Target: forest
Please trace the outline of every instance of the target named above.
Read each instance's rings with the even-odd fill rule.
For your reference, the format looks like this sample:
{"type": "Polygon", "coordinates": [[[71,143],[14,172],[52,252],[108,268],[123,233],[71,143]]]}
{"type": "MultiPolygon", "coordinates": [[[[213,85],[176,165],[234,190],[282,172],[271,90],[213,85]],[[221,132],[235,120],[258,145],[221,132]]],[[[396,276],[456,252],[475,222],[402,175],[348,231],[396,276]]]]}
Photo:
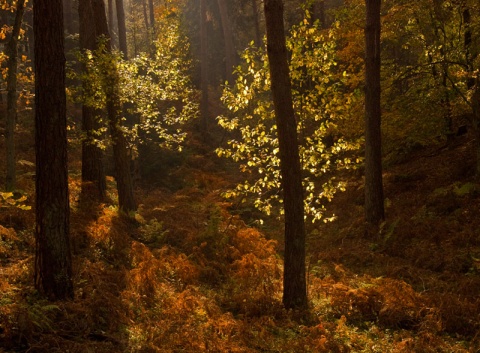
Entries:
{"type": "Polygon", "coordinates": [[[0,0],[0,353],[134,353],[187,352],[480,353],[480,2],[469,0],[0,0]]]}

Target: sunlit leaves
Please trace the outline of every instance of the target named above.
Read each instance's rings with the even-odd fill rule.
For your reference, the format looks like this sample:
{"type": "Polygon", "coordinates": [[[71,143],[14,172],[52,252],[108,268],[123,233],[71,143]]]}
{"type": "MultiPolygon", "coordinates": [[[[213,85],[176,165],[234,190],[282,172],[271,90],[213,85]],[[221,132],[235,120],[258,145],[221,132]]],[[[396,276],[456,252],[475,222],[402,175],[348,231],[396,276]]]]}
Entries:
{"type": "MultiPolygon", "coordinates": [[[[343,72],[337,72],[335,57],[335,44],[332,38],[335,28],[327,35],[321,33],[317,25],[310,25],[308,21],[302,21],[299,25],[293,28],[287,40],[287,46],[290,53],[290,68],[294,106],[296,112],[305,191],[305,211],[312,220],[324,219],[325,203],[331,200],[336,191],[344,189],[344,183],[335,179],[337,171],[355,166],[359,161],[352,152],[359,148],[358,142],[344,139],[338,129],[338,124],[349,117],[353,95],[345,93],[344,81],[348,75],[343,72]]],[[[218,155],[230,158],[240,164],[240,170],[248,175],[246,181],[227,193],[231,197],[243,195],[253,198],[253,202],[256,207],[268,214],[281,212],[282,196],[280,192],[280,176],[277,132],[270,90],[270,77],[266,52],[261,48],[255,48],[253,42],[242,54],[243,64],[236,69],[237,79],[233,88],[226,87],[222,97],[223,102],[230,112],[227,116],[218,116],[218,123],[236,137],[229,140],[226,147],[217,149],[218,155]]]]}
{"type": "Polygon", "coordinates": [[[0,192],[0,208],[4,208],[13,207],[18,208],[22,210],[30,210],[32,206],[25,205],[24,203],[27,199],[28,198],[24,195],[17,197],[11,192],[0,192]]]}
{"type": "MultiPolygon", "coordinates": [[[[132,146],[137,145],[147,139],[167,148],[179,147],[186,135],[181,126],[197,115],[198,107],[196,96],[188,75],[190,63],[187,57],[188,46],[180,33],[178,19],[173,17],[166,19],[155,45],[155,53],[151,55],[143,53],[128,61],[123,60],[119,53],[109,53],[105,48],[105,42],[101,40],[98,49],[94,51],[87,51],[80,56],[80,60],[85,68],[85,73],[79,77],[71,71],[70,75],[81,79],[83,83],[82,95],[72,93],[81,97],[81,101],[88,106],[100,110],[105,109],[106,103],[106,88],[115,84],[119,86],[120,100],[129,109],[124,111],[134,123],[122,127],[132,146]]],[[[101,148],[106,144],[100,139],[104,131],[97,131],[99,138],[96,142],[101,148]]]]}

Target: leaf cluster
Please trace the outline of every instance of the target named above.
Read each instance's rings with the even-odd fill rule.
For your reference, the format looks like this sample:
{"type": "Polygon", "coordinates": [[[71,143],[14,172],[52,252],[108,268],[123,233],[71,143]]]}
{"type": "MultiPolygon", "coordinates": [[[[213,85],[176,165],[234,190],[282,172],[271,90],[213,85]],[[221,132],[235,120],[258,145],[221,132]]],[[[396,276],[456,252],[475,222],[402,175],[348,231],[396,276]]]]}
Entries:
{"type": "MultiPolygon", "coordinates": [[[[327,34],[322,33],[317,22],[311,25],[308,16],[298,25],[293,27],[287,39],[287,46],[290,58],[289,63],[293,100],[296,115],[305,193],[305,208],[308,215],[313,220],[320,220],[324,215],[326,201],[330,201],[335,193],[344,188],[344,183],[337,179],[338,171],[355,167],[361,161],[354,155],[359,147],[359,139],[345,138],[338,126],[352,114],[350,109],[356,96],[346,90],[347,72],[338,72],[335,59],[335,27],[327,34]]],[[[270,76],[267,56],[264,48],[256,48],[252,43],[242,54],[243,64],[236,69],[237,80],[232,88],[226,86],[221,100],[229,111],[229,115],[217,117],[218,123],[225,129],[232,132],[232,138],[227,142],[227,146],[217,149],[218,155],[228,157],[240,163],[240,170],[252,176],[229,192],[226,196],[252,195],[256,207],[268,214],[272,213],[282,202],[280,190],[280,176],[277,131],[270,89],[270,76]]]]}
{"type": "MultiPolygon", "coordinates": [[[[161,33],[155,44],[155,53],[151,56],[143,52],[131,60],[124,60],[120,52],[110,52],[107,48],[106,39],[101,39],[96,50],[92,51],[88,50],[78,55],[79,60],[84,66],[84,72],[79,75],[71,71],[69,74],[71,78],[79,78],[83,83],[81,88],[71,89],[72,96],[79,98],[82,103],[100,112],[106,110],[106,96],[113,87],[118,87],[120,100],[125,108],[122,112],[126,121],[128,115],[129,123],[122,126],[124,133],[129,137],[131,145],[134,146],[149,140],[163,147],[171,148],[179,145],[184,139],[186,135],[182,128],[185,123],[197,115],[198,105],[195,100],[196,95],[188,75],[190,63],[186,55],[188,51],[187,44],[180,36],[178,19],[170,19],[164,25],[161,33]]],[[[105,147],[105,141],[100,140],[107,128],[104,127],[94,133],[99,137],[96,142],[100,147],[105,147]]],[[[97,119],[102,120],[102,114],[97,114],[97,119]]]]}

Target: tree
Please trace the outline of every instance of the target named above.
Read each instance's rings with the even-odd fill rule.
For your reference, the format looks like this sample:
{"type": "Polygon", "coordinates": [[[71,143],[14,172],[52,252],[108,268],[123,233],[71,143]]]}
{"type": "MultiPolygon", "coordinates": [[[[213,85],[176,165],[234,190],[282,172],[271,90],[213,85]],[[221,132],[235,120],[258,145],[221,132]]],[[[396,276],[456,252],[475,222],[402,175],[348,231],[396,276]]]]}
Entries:
{"type": "Polygon", "coordinates": [[[259,20],[259,17],[257,4],[257,0],[251,0],[252,12],[253,19],[255,31],[255,45],[260,46],[262,42],[261,35],[259,20]]]}
{"type": "Polygon", "coordinates": [[[117,13],[118,33],[119,43],[119,48],[122,53],[124,58],[128,58],[128,52],[126,32],[126,22],[124,6],[124,1],[122,0],[115,0],[116,7],[117,13]]]}
{"type": "MultiPolygon", "coordinates": [[[[292,95],[299,135],[299,144],[304,192],[305,218],[313,222],[318,220],[329,221],[335,219],[334,215],[327,215],[327,205],[338,191],[344,190],[345,182],[342,177],[347,169],[354,168],[359,164],[358,151],[364,134],[351,126],[357,114],[355,93],[350,91],[349,83],[350,75],[343,69],[339,69],[336,56],[337,48],[335,41],[338,31],[335,27],[325,33],[318,22],[311,23],[307,12],[304,19],[288,31],[287,44],[292,95]]],[[[282,210],[277,126],[272,108],[269,67],[265,46],[258,47],[252,42],[241,55],[241,61],[235,72],[237,78],[233,85],[225,87],[221,99],[226,109],[225,114],[216,119],[223,129],[233,132],[226,145],[217,149],[218,155],[233,159],[239,163],[240,170],[248,177],[225,195],[229,197],[243,197],[253,200],[254,206],[268,215],[280,216],[282,210]]]]}
{"type": "MultiPolygon", "coordinates": [[[[98,200],[103,200],[106,196],[106,180],[103,163],[103,152],[99,145],[99,141],[102,136],[101,110],[95,107],[91,100],[94,95],[94,87],[86,78],[83,82],[83,94],[84,96],[82,110],[82,130],[85,134],[82,144],[82,194],[89,190],[88,185],[93,183],[96,190],[95,194],[98,200]]],[[[100,36],[96,29],[95,16],[90,0],[85,0],[80,2],[78,7],[80,23],[79,33],[81,50],[89,50],[93,51],[97,49],[100,36]]],[[[88,75],[87,66],[84,66],[85,75],[88,75]]]]}
{"type": "Polygon", "coordinates": [[[381,0],[366,0],[366,16],[365,39],[366,46],[365,59],[365,216],[368,223],[376,225],[385,218],[384,211],[384,203],[382,173],[381,132],[380,81],[380,32],[380,18],[381,0]]]}
{"type": "Polygon", "coordinates": [[[208,130],[208,123],[209,113],[208,102],[209,98],[208,91],[209,82],[208,57],[208,35],[207,22],[208,18],[207,13],[207,7],[206,0],[200,0],[200,51],[201,73],[201,81],[200,85],[201,93],[200,109],[201,115],[201,128],[203,133],[206,133],[208,130]]]}
{"type": "Polygon", "coordinates": [[[305,234],[303,196],[302,179],[297,138],[297,129],[293,105],[283,21],[283,5],[282,0],[264,0],[264,7],[267,36],[267,50],[270,67],[271,86],[278,131],[279,148],[285,218],[285,244],[283,305],[288,309],[307,307],[305,260],[305,234]]]}
{"type": "Polygon", "coordinates": [[[149,6],[150,22],[150,26],[152,29],[153,33],[155,33],[155,17],[154,8],[154,4],[153,0],[149,0],[149,6]]]}
{"type": "Polygon", "coordinates": [[[69,234],[69,207],[68,184],[65,73],[63,11],[62,0],[36,0],[34,8],[35,62],[35,138],[36,160],[36,234],[35,287],[51,300],[59,300],[73,298],[72,267],[69,234]]]}
{"type": "MultiPolygon", "coordinates": [[[[119,75],[115,58],[110,55],[106,55],[102,63],[102,82],[105,93],[109,128],[112,141],[114,158],[115,172],[115,176],[117,185],[119,209],[127,214],[136,210],[136,204],[133,192],[133,183],[130,171],[130,157],[128,153],[128,142],[124,133],[122,125],[122,114],[123,108],[120,100],[119,85],[119,75]]],[[[105,7],[103,0],[91,0],[93,13],[95,17],[96,32],[98,36],[102,36],[106,39],[104,49],[107,54],[111,54],[111,39],[109,35],[105,7]]],[[[117,0],[117,10],[119,4],[117,0]]]]}
{"type": "Polygon", "coordinates": [[[227,2],[226,0],[216,0],[220,11],[220,16],[223,30],[223,34],[225,46],[225,76],[227,81],[231,84],[233,83],[233,71],[235,64],[236,59],[236,55],[233,40],[233,38],[228,11],[227,2]]]}
{"type": "Polygon", "coordinates": [[[113,0],[108,0],[108,16],[107,14],[108,20],[108,26],[111,39],[113,40],[115,36],[115,32],[114,27],[115,29],[114,22],[114,7],[113,0]]]}
{"type": "Polygon", "coordinates": [[[17,114],[17,77],[18,43],[25,5],[25,0],[20,0],[17,2],[15,19],[10,39],[6,46],[6,54],[8,55],[7,68],[7,107],[6,130],[6,158],[7,162],[6,175],[6,191],[12,191],[15,189],[16,177],[15,143],[15,130],[17,114]]]}

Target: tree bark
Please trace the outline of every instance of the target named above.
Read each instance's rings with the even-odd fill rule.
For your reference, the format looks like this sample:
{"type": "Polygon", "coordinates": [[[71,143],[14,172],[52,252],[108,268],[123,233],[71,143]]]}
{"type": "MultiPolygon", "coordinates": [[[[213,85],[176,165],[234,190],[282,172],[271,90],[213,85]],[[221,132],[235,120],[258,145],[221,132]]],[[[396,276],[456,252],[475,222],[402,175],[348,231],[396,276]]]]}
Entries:
{"type": "Polygon", "coordinates": [[[149,22],[149,20],[147,10],[147,5],[146,0],[142,0],[143,13],[145,26],[146,30],[148,31],[150,27],[149,22]]]}
{"type": "Polygon", "coordinates": [[[233,73],[234,67],[236,63],[236,56],[234,47],[233,38],[228,11],[227,4],[226,0],[217,0],[218,7],[219,7],[222,26],[223,30],[223,34],[225,47],[225,78],[231,86],[234,82],[234,77],[233,73]]]}
{"type": "Polygon", "coordinates": [[[110,35],[113,41],[115,31],[114,30],[114,9],[113,0],[108,0],[108,27],[110,35]]]}
{"type": "Polygon", "coordinates": [[[7,107],[6,130],[6,158],[7,162],[6,169],[6,191],[12,191],[15,189],[16,177],[16,161],[15,136],[14,138],[17,115],[17,100],[18,96],[17,91],[17,70],[18,48],[18,39],[20,32],[24,10],[25,0],[18,0],[15,19],[10,40],[9,41],[6,46],[6,54],[8,55],[7,66],[8,73],[7,78],[7,107]]]}
{"type": "Polygon", "coordinates": [[[206,134],[208,130],[208,120],[209,116],[208,101],[208,88],[209,84],[208,79],[209,75],[208,71],[208,46],[207,13],[207,7],[206,0],[200,0],[201,23],[200,24],[200,33],[201,59],[200,57],[201,65],[201,99],[200,103],[201,125],[201,129],[204,134],[206,134]]]}
{"type": "Polygon", "coordinates": [[[36,241],[35,282],[36,288],[51,300],[59,300],[73,298],[72,269],[69,234],[69,207],[68,184],[65,73],[63,14],[62,0],[35,0],[34,12],[35,56],[35,108],[36,190],[36,241]]]}
{"type": "MultiPolygon", "coordinates": [[[[102,137],[99,132],[103,125],[101,122],[101,111],[90,106],[84,103],[82,109],[82,131],[86,134],[82,143],[82,195],[87,195],[91,194],[89,185],[93,184],[95,192],[94,193],[98,201],[103,201],[106,197],[106,180],[103,161],[104,158],[102,149],[98,147],[95,141],[102,137]]],[[[94,51],[98,48],[97,37],[101,34],[97,34],[95,22],[95,15],[90,0],[84,0],[79,2],[79,12],[80,26],[79,30],[80,42],[81,51],[88,50],[94,51]]],[[[83,83],[83,89],[85,97],[91,97],[94,93],[93,89],[86,83],[83,83]]]]}
{"type": "Polygon", "coordinates": [[[149,0],[149,4],[150,22],[150,26],[152,29],[154,33],[155,31],[155,20],[154,5],[153,0],[149,0]]]}
{"type": "Polygon", "coordinates": [[[123,54],[124,59],[128,59],[128,51],[126,33],[126,21],[125,17],[124,4],[123,0],[115,0],[117,13],[118,32],[119,42],[119,48],[120,50],[123,54]]]}
{"type": "Polygon", "coordinates": [[[380,18],[381,0],[366,0],[366,21],[365,34],[366,48],[365,63],[366,67],[365,88],[365,213],[366,221],[370,224],[377,225],[385,218],[384,211],[384,202],[382,172],[381,137],[380,74],[381,57],[380,56],[380,39],[381,27],[380,18]]]}
{"type": "Polygon", "coordinates": [[[260,29],[259,16],[257,4],[257,0],[251,0],[253,17],[254,24],[255,30],[255,45],[259,48],[262,44],[262,37],[260,29]]]}
{"type": "Polygon", "coordinates": [[[267,35],[267,49],[270,68],[271,83],[278,133],[285,219],[285,248],[283,305],[288,309],[297,308],[303,309],[307,307],[305,257],[305,232],[302,177],[297,136],[297,127],[294,113],[284,29],[283,16],[283,5],[282,0],[264,0],[264,6],[267,35]]]}
{"type": "Polygon", "coordinates": [[[470,9],[465,1],[462,5],[462,15],[465,28],[464,33],[464,41],[465,59],[467,70],[467,77],[466,86],[469,91],[472,91],[471,105],[473,117],[472,125],[475,139],[474,142],[476,159],[475,162],[475,176],[477,180],[480,180],[480,89],[479,74],[474,72],[474,62],[476,58],[472,53],[472,26],[470,9]]]}

